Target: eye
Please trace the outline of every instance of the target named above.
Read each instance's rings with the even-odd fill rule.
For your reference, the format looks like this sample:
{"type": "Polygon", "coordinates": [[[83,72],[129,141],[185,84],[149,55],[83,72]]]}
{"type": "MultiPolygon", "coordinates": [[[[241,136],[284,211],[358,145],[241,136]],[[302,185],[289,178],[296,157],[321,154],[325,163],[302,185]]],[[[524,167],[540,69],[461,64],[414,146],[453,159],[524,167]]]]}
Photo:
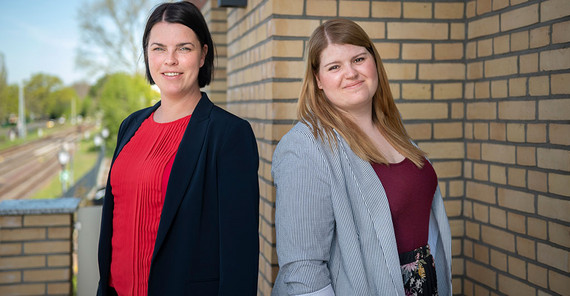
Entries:
{"type": "Polygon", "coordinates": [[[360,63],[364,61],[366,59],[363,57],[359,57],[355,59],[354,62],[356,63],[360,63]]]}
{"type": "Polygon", "coordinates": [[[186,51],[187,52],[191,51],[191,48],[187,47],[182,47],[178,50],[182,51],[186,51]]]}
{"type": "Polygon", "coordinates": [[[156,52],[160,51],[164,51],[165,50],[161,47],[157,47],[150,49],[153,51],[158,51],[156,52]]]}
{"type": "Polygon", "coordinates": [[[338,65],[334,65],[330,67],[329,66],[328,71],[331,71],[339,69],[339,66],[338,65]]]}

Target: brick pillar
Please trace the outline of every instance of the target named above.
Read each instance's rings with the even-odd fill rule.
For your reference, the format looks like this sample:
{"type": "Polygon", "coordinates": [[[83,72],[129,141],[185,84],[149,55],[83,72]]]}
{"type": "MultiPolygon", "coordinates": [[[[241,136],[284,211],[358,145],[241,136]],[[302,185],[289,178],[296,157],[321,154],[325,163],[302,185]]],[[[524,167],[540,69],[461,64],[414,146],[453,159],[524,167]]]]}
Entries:
{"type": "Polygon", "coordinates": [[[74,218],[74,213],[79,203],[79,198],[61,198],[48,200],[11,200],[0,202],[0,295],[72,295],[72,237],[74,218]]]}
{"type": "Polygon", "coordinates": [[[219,8],[217,5],[217,0],[201,0],[202,6],[201,10],[208,25],[215,47],[214,74],[214,78],[209,85],[203,89],[214,103],[221,107],[226,107],[227,101],[228,101],[226,80],[227,72],[226,68],[227,66],[227,10],[224,8],[219,8]]]}
{"type": "Polygon", "coordinates": [[[569,47],[570,37],[570,2],[562,0],[538,1],[479,1],[467,1],[466,12],[467,33],[466,53],[467,77],[465,88],[466,119],[465,124],[465,139],[467,152],[464,167],[466,194],[463,210],[466,234],[463,249],[465,261],[464,295],[498,294],[515,295],[538,295],[554,293],[568,295],[570,286],[570,188],[570,126],[568,120],[570,116],[570,51],[569,47]]]}

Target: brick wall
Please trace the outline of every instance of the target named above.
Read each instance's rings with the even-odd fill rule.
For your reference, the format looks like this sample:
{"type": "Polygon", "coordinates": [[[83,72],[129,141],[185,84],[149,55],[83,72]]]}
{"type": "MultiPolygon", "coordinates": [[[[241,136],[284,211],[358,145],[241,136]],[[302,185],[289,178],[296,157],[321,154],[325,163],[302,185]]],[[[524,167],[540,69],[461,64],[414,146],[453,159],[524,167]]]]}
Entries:
{"type": "Polygon", "coordinates": [[[201,10],[208,25],[215,46],[214,77],[209,86],[203,89],[205,90],[212,101],[216,104],[222,107],[226,106],[227,99],[226,92],[227,88],[226,84],[227,64],[227,10],[223,8],[218,8],[215,1],[201,0],[203,1],[194,0],[197,4],[202,5],[201,10]]]}
{"type": "Polygon", "coordinates": [[[260,260],[259,295],[269,295],[278,269],[275,247],[274,211],[275,193],[270,172],[272,154],[278,141],[294,125],[297,100],[303,75],[306,43],[311,33],[322,21],[335,17],[354,19],[367,31],[375,43],[385,64],[392,90],[408,131],[433,162],[438,175],[453,234],[453,293],[465,295],[567,293],[561,288],[569,289],[570,207],[570,156],[568,147],[570,143],[570,50],[567,45],[570,40],[570,1],[562,0],[539,1],[509,0],[452,1],[448,0],[421,1],[249,0],[246,8],[217,8],[217,0],[210,0],[203,9],[206,15],[216,10],[215,32],[219,29],[218,49],[223,43],[225,74],[218,75],[225,85],[218,88],[221,103],[230,111],[248,120],[254,128],[260,154],[260,260]],[[227,19],[225,40],[220,24],[227,19]]]}
{"type": "Polygon", "coordinates": [[[0,295],[72,295],[72,250],[73,214],[80,199],[69,198],[63,201],[65,207],[54,209],[51,205],[61,203],[61,199],[48,201],[26,200],[5,201],[0,204],[0,295]],[[51,204],[46,208],[41,207],[46,203],[51,204]],[[40,208],[36,207],[40,203],[40,208]]]}
{"type": "Polygon", "coordinates": [[[562,0],[536,1],[481,0],[467,2],[466,11],[467,34],[466,39],[466,54],[467,76],[465,87],[465,130],[466,156],[464,164],[464,177],[466,186],[463,214],[465,221],[465,236],[462,254],[464,258],[464,283],[463,292],[467,295],[494,294],[521,295],[540,295],[548,293],[570,294],[569,256],[570,244],[570,123],[570,47],[570,1],[562,0]]]}

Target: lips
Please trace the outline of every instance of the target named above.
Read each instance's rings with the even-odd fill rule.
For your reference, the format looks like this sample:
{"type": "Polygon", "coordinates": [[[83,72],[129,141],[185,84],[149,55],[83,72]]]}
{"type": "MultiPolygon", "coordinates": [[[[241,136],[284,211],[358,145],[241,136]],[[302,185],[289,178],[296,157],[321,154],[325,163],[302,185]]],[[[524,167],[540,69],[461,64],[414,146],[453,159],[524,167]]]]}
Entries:
{"type": "Polygon", "coordinates": [[[357,81],[352,83],[351,83],[343,87],[343,88],[347,89],[350,88],[354,88],[360,86],[365,81],[357,81]]]}

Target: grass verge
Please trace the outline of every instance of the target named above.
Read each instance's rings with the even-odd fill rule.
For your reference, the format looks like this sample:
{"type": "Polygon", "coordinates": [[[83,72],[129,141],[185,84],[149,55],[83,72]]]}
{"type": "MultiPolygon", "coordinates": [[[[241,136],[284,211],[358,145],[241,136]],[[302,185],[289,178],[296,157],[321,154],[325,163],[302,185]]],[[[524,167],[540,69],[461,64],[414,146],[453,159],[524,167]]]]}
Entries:
{"type": "MultiPolygon", "coordinates": [[[[87,139],[78,142],[72,161],[73,169],[73,180],[77,181],[89,171],[92,169],[96,162],[99,151],[99,149],[95,147],[92,140],[87,139]]],[[[37,191],[30,197],[31,199],[54,198],[61,196],[62,192],[62,186],[59,177],[59,171],[46,185],[37,191]]]]}

